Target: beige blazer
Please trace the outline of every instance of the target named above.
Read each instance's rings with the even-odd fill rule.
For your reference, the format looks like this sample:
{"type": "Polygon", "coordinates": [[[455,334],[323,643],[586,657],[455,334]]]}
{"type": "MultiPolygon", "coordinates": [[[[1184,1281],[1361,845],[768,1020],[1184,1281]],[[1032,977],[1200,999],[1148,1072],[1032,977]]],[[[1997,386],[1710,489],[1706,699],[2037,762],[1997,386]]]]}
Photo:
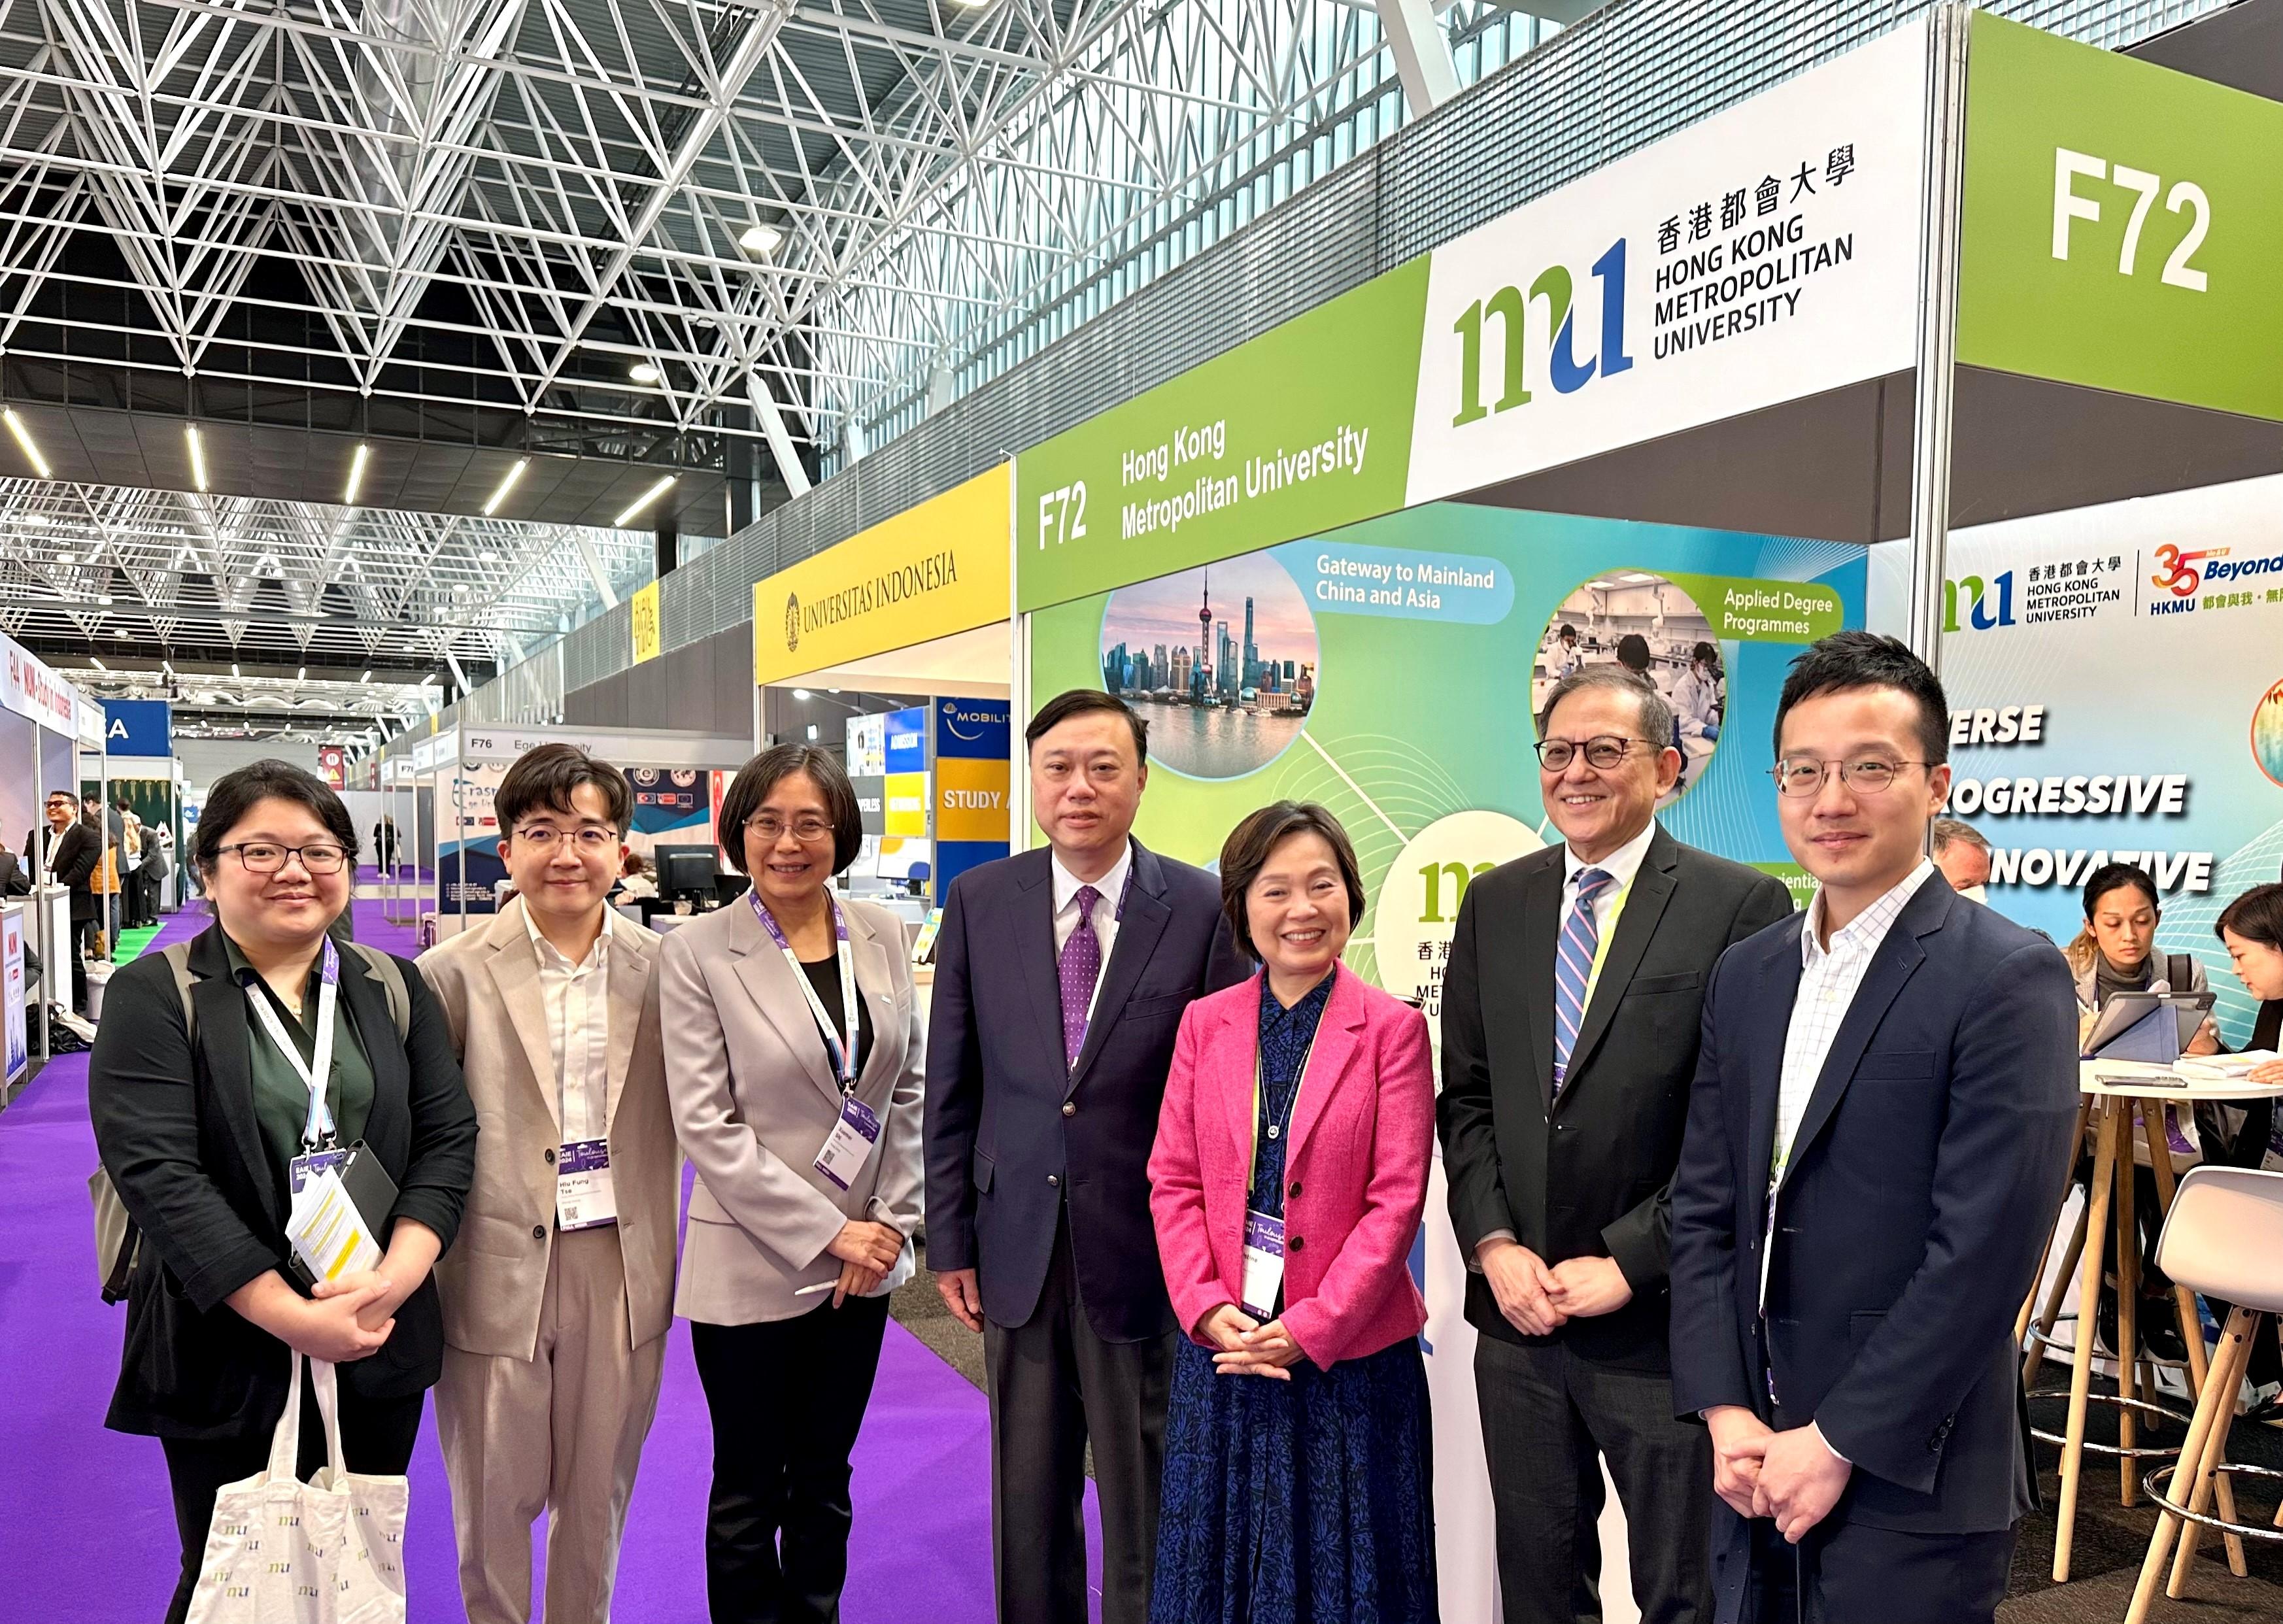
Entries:
{"type": "MultiPolygon", "coordinates": [[[[479,1123],[473,1181],[456,1243],[437,1264],[446,1340],[465,1353],[534,1359],[556,1220],[554,1155],[561,1141],[557,1089],[536,953],[519,897],[487,923],[455,935],[421,956],[417,966],[444,1008],[479,1123]]],[[[613,921],[608,978],[608,1139],[620,1247],[627,1279],[628,1347],[638,1348],[670,1328],[681,1166],[666,1089],[656,968],[658,935],[622,918],[613,921]]]]}
{"type": "MultiPolygon", "coordinates": [[[[669,1089],[682,1148],[696,1169],[674,1311],[704,1323],[740,1324],[785,1319],[810,1311],[830,1297],[793,1295],[797,1287],[834,1281],[841,1266],[825,1249],[850,1219],[872,1219],[911,1235],[922,1218],[923,1042],[904,936],[895,917],[868,903],[844,901],[858,991],[870,1010],[875,1038],[855,1091],[881,1120],[881,1138],[850,1191],[841,1191],[813,1167],[838,1119],[841,1102],[817,1026],[794,970],[744,901],[667,933],[658,956],[669,1089]]],[[[909,1244],[875,1295],[895,1289],[915,1273],[909,1244]]]]}

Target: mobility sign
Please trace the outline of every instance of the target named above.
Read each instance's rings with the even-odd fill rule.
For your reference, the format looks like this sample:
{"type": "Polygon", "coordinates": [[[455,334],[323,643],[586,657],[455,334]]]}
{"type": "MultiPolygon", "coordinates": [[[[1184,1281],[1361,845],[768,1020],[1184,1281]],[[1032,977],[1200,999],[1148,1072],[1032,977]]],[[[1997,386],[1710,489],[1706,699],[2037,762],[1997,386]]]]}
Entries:
{"type": "Polygon", "coordinates": [[[1009,700],[945,697],[934,700],[935,808],[933,894],[940,903],[952,880],[966,870],[1008,855],[1009,849],[1011,714],[1009,700]]]}
{"type": "Polygon", "coordinates": [[[1957,359],[1967,364],[2264,418],[2283,419],[2283,104],[1975,12],[1970,31],[1957,359]]]}

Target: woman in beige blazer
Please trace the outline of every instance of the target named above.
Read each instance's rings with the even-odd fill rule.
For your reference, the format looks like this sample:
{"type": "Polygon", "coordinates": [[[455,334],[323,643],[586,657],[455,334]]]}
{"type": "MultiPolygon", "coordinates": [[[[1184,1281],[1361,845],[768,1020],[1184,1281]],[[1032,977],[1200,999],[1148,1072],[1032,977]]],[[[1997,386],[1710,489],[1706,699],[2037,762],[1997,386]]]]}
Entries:
{"type": "Polygon", "coordinates": [[[890,1292],[914,1272],[909,1237],[921,1220],[923,1036],[900,925],[884,910],[831,895],[829,881],[855,856],[862,834],[855,795],[835,758],[803,746],[779,746],[753,757],[732,781],[720,813],[723,850],[755,882],[749,896],[665,935],[659,969],[670,1097],[681,1145],[696,1169],[674,1308],[692,1322],[692,1347],[711,1415],[715,1455],[706,1542],[709,1606],[713,1621],[836,1620],[853,1519],[850,1457],[877,1371],[890,1292]]]}

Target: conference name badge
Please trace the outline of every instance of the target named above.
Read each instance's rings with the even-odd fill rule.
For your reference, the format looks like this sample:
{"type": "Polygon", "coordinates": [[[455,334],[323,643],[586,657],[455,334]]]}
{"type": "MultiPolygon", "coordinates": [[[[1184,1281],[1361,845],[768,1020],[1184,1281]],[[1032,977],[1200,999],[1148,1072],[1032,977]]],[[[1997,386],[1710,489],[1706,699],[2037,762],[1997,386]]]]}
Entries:
{"type": "Polygon", "coordinates": [[[311,1171],[293,1197],[286,1233],[295,1255],[314,1280],[338,1280],[345,1275],[376,1269],[382,1254],[375,1233],[343,1184],[336,1164],[311,1171]]]}
{"type": "Polygon", "coordinates": [[[298,1197],[310,1178],[323,1171],[339,1169],[346,1163],[351,1152],[347,1147],[314,1152],[292,1158],[289,1163],[289,1192],[298,1197]]]}
{"type": "Polygon", "coordinates": [[[844,1098],[839,1116],[814,1164],[815,1170],[842,1191],[846,1191],[867,1163],[882,1128],[877,1116],[853,1094],[844,1098]]]}
{"type": "Polygon", "coordinates": [[[1244,1235],[1242,1292],[1243,1310],[1253,1318],[1265,1323],[1274,1318],[1285,1267],[1285,1224],[1283,1219],[1248,1208],[1244,1235]]]}
{"type": "Polygon", "coordinates": [[[615,1198],[606,1138],[566,1143],[558,1149],[557,1166],[557,1200],[558,1230],[568,1232],[615,1223],[615,1198]]]}

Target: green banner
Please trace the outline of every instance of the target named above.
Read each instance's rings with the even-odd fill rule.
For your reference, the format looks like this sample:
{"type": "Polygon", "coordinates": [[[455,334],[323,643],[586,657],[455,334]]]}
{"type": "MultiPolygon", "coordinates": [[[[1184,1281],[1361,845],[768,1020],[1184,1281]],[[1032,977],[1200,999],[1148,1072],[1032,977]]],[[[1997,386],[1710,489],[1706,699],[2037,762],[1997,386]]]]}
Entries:
{"type": "Polygon", "coordinates": [[[1430,262],[1422,255],[1023,454],[1017,464],[1017,608],[1025,612],[1390,511],[1404,504],[1430,262]]]}
{"type": "Polygon", "coordinates": [[[1752,578],[1676,574],[1669,578],[1692,598],[1711,625],[1714,639],[1810,644],[1842,629],[1845,621],[1839,594],[1829,587],[1812,583],[1752,578]]]}
{"type": "Polygon", "coordinates": [[[1976,12],[1969,41],[1958,360],[1968,364],[2257,417],[2283,419],[2283,105],[1976,12]]]}

